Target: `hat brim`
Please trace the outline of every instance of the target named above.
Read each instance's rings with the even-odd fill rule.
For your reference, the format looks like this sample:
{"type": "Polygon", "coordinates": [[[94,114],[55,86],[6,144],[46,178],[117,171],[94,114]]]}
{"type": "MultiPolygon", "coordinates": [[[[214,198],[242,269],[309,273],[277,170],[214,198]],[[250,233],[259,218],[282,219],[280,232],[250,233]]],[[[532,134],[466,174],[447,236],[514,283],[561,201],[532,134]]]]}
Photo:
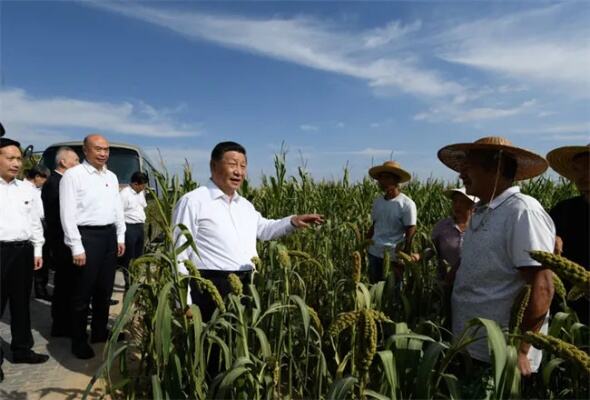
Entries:
{"type": "Polygon", "coordinates": [[[448,189],[443,192],[443,193],[447,198],[452,199],[452,198],[454,194],[458,194],[474,203],[478,202],[477,201],[475,196],[471,196],[467,194],[462,191],[454,189],[448,189]]]}
{"type": "Polygon", "coordinates": [[[381,166],[376,166],[369,169],[369,175],[374,179],[378,179],[378,174],[385,172],[393,174],[400,178],[400,184],[411,180],[411,175],[406,171],[400,168],[393,167],[389,166],[379,165],[381,166]]]}
{"type": "Polygon", "coordinates": [[[574,176],[572,160],[578,155],[585,153],[590,153],[590,146],[565,146],[553,150],[548,153],[546,157],[552,169],[556,171],[560,175],[570,180],[573,180],[574,176]]]}
{"type": "Polygon", "coordinates": [[[529,179],[540,175],[546,171],[548,167],[548,163],[543,157],[532,152],[521,148],[497,144],[477,143],[459,143],[446,146],[439,150],[437,154],[440,161],[448,167],[460,173],[461,165],[469,151],[476,150],[501,150],[514,158],[517,163],[517,169],[514,180],[517,181],[529,179]]]}

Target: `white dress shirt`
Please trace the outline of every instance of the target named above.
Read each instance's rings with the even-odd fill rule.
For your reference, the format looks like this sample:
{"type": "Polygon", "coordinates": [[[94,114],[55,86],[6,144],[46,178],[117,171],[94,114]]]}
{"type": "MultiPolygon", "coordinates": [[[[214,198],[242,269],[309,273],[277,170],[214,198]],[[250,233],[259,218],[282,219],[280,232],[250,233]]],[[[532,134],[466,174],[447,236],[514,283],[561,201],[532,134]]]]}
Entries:
{"type": "MultiPolygon", "coordinates": [[[[198,253],[198,255],[189,247],[178,256],[178,268],[181,273],[189,274],[182,261],[189,259],[200,269],[207,270],[234,271],[248,271],[254,268],[251,259],[257,255],[256,244],[257,238],[263,240],[272,240],[295,230],[291,223],[291,216],[277,220],[265,219],[247,199],[235,193],[231,200],[210,180],[204,185],[184,195],[175,207],[173,221],[173,225],[184,224],[192,234],[198,253]]],[[[187,240],[180,233],[176,228],[176,235],[179,246],[187,240]]]]}
{"type": "Polygon", "coordinates": [[[146,215],[144,210],[147,206],[144,190],[138,193],[130,186],[127,186],[120,191],[120,197],[124,215],[125,223],[134,224],[141,223],[145,223],[146,219],[146,215]]]}
{"type": "Polygon", "coordinates": [[[40,216],[38,213],[37,196],[35,192],[21,180],[14,179],[8,183],[0,177],[0,241],[4,241],[8,242],[30,240],[33,244],[35,257],[41,257],[44,241],[43,230],[40,216]]]}
{"type": "Polygon", "coordinates": [[[85,160],[83,163],[66,170],[60,182],[59,192],[60,198],[60,217],[64,233],[64,242],[72,251],[72,255],[79,255],[85,252],[78,226],[100,226],[116,224],[117,238],[118,243],[124,243],[125,223],[119,193],[117,176],[105,167],[99,171],[85,160]]]}
{"type": "Polygon", "coordinates": [[[45,219],[44,210],[42,201],[41,196],[41,189],[37,187],[34,183],[26,179],[22,181],[25,185],[29,186],[32,191],[36,194],[38,198],[37,200],[38,214],[39,214],[41,219],[45,219]]]}

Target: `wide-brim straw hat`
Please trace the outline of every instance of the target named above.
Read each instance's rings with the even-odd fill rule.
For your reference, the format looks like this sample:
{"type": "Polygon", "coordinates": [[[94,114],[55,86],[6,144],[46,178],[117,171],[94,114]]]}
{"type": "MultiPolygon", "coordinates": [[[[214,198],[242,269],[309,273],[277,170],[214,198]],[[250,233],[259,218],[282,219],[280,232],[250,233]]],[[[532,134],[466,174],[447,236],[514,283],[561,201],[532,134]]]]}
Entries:
{"type": "Polygon", "coordinates": [[[540,175],[547,170],[548,166],[547,161],[543,157],[528,150],[514,146],[508,139],[493,136],[479,139],[472,143],[459,143],[446,146],[439,150],[437,155],[441,162],[459,173],[461,166],[469,151],[478,150],[492,150],[501,151],[515,159],[517,163],[517,168],[514,180],[517,181],[529,179],[540,175]]]}
{"type": "Polygon", "coordinates": [[[573,165],[573,158],[584,153],[590,153],[590,144],[585,146],[568,146],[557,148],[549,152],[546,157],[552,169],[562,176],[573,181],[574,176],[573,165]]]}
{"type": "Polygon", "coordinates": [[[474,203],[476,203],[480,200],[477,196],[469,195],[466,193],[466,191],[465,187],[461,187],[459,188],[454,188],[446,190],[443,192],[446,197],[450,199],[452,199],[453,195],[458,193],[459,194],[466,198],[474,203]]]}
{"type": "Polygon", "coordinates": [[[385,172],[393,174],[399,177],[401,183],[409,181],[411,177],[410,173],[403,169],[399,163],[390,159],[389,161],[385,161],[382,165],[376,166],[369,169],[369,174],[372,178],[377,179],[379,174],[385,172]]]}

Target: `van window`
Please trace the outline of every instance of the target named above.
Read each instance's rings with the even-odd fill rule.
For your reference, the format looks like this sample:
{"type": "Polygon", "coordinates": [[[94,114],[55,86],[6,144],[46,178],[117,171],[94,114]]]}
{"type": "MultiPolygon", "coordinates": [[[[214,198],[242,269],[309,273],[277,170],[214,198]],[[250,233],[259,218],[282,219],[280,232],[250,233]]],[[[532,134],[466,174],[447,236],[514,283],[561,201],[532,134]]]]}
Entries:
{"type": "MultiPolygon", "coordinates": [[[[109,159],[107,164],[109,169],[117,176],[120,184],[129,184],[131,176],[133,173],[140,170],[140,160],[138,152],[134,150],[125,148],[119,148],[111,146],[110,151],[109,159]]],[[[58,148],[59,147],[52,146],[44,151],[42,158],[41,163],[51,170],[55,169],[55,158],[58,148]]],[[[74,149],[82,161],[84,157],[81,145],[69,146],[74,149]]]]}

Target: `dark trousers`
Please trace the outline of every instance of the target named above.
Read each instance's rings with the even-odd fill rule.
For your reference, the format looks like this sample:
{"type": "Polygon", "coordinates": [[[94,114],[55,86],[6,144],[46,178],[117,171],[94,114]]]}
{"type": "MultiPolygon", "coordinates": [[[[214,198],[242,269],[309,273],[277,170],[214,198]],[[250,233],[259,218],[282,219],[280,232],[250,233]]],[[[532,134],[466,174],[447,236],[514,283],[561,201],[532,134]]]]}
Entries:
{"type": "MultiPolygon", "coordinates": [[[[373,284],[386,279],[388,277],[384,277],[384,259],[370,254],[368,254],[368,268],[369,282],[373,284]]],[[[400,284],[403,271],[403,266],[396,261],[392,260],[390,266],[391,270],[396,274],[396,278],[398,281],[398,285],[400,284]]]]}
{"type": "MultiPolygon", "coordinates": [[[[225,298],[231,291],[231,287],[228,278],[228,276],[232,273],[238,276],[246,289],[248,284],[250,284],[252,272],[248,271],[227,272],[215,270],[199,270],[201,277],[212,281],[222,297],[225,298]]],[[[191,283],[191,296],[192,302],[200,308],[202,319],[205,322],[209,321],[217,306],[208,292],[202,292],[193,280],[191,283]]]]}
{"type": "Polygon", "coordinates": [[[75,285],[74,278],[77,272],[76,268],[72,261],[71,250],[63,243],[63,237],[49,240],[50,251],[52,255],[53,266],[55,271],[54,278],[54,287],[51,308],[52,319],[53,323],[52,330],[59,332],[66,333],[70,331],[72,315],[72,295],[75,285]]]}
{"type": "MultiPolygon", "coordinates": [[[[7,302],[9,306],[11,319],[10,323],[12,336],[11,349],[14,354],[26,354],[30,352],[34,342],[31,330],[30,315],[30,299],[34,266],[34,256],[33,247],[30,242],[20,243],[0,242],[0,317],[3,315],[7,302]]],[[[0,366],[3,360],[2,352],[0,347],[0,366]]]]}
{"type": "Polygon", "coordinates": [[[34,272],[35,291],[37,295],[45,293],[42,292],[46,292],[49,279],[49,266],[53,267],[53,258],[51,254],[50,248],[47,242],[43,247],[43,268],[35,271],[34,272]]]}
{"type": "Polygon", "coordinates": [[[130,283],[129,272],[129,266],[131,261],[143,255],[145,235],[144,232],[144,223],[138,223],[134,224],[128,223],[126,225],[125,240],[125,252],[122,258],[122,269],[125,280],[125,291],[129,288],[130,283]]]}
{"type": "MultiPolygon", "coordinates": [[[[231,292],[231,288],[228,278],[231,272],[238,276],[245,288],[251,281],[251,271],[228,272],[213,270],[199,270],[201,277],[212,281],[223,299],[231,292]]],[[[202,291],[198,288],[196,282],[192,281],[190,285],[192,302],[199,307],[203,322],[208,322],[211,318],[213,313],[217,307],[211,296],[208,292],[202,291]]],[[[207,367],[207,372],[211,380],[223,370],[220,361],[220,352],[218,346],[213,346],[210,351],[209,359],[207,367]]]]}
{"type": "Polygon", "coordinates": [[[73,279],[74,284],[72,290],[72,316],[71,335],[74,342],[86,341],[87,337],[86,328],[89,304],[92,298],[92,336],[96,338],[103,338],[107,336],[107,325],[109,313],[109,304],[113,288],[117,257],[117,244],[116,229],[114,225],[102,227],[79,227],[86,258],[86,264],[82,267],[76,267],[73,279]]]}

